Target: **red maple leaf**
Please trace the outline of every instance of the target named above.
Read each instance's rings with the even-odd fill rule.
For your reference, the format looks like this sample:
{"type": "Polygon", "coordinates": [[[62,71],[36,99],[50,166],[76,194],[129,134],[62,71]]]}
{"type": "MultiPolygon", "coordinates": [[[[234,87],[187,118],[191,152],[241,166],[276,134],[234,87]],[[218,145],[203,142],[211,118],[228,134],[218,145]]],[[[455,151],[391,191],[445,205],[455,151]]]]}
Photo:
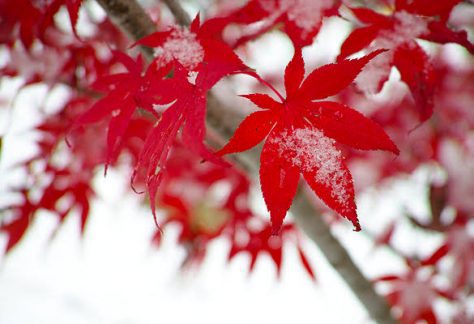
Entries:
{"type": "Polygon", "coordinates": [[[243,73],[256,76],[254,72],[244,64],[228,45],[216,38],[215,30],[219,30],[222,19],[212,19],[205,22],[201,25],[198,14],[192,23],[189,30],[177,27],[172,27],[166,31],[154,33],[140,40],[137,44],[154,47],[156,55],[154,62],[159,67],[173,67],[173,77],[161,81],[149,87],[148,92],[156,104],[170,105],[163,113],[158,123],[150,133],[146,140],[135,170],[135,175],[139,168],[145,168],[147,188],[149,193],[152,212],[155,216],[155,199],[158,187],[161,181],[170,148],[180,129],[182,140],[190,149],[205,159],[219,163],[224,163],[207,149],[204,144],[206,132],[205,121],[207,99],[205,94],[222,78],[230,74],[243,73]]]}
{"type": "Polygon", "coordinates": [[[77,38],[77,33],[76,26],[79,16],[79,10],[83,0],[54,0],[48,5],[47,5],[41,18],[39,29],[39,35],[42,36],[48,27],[54,24],[54,17],[61,8],[61,7],[65,5],[67,9],[69,16],[71,27],[74,34],[77,38]]]}
{"type": "Polygon", "coordinates": [[[427,272],[423,273],[427,268],[410,265],[408,271],[401,275],[395,275],[391,274],[380,277],[374,280],[376,282],[383,282],[390,286],[389,291],[386,298],[390,305],[397,306],[400,310],[398,316],[401,323],[418,323],[422,321],[429,324],[435,324],[439,322],[435,312],[434,304],[438,296],[449,300],[453,298],[449,293],[437,287],[434,274],[427,272]]]}
{"type": "Polygon", "coordinates": [[[276,236],[272,235],[272,226],[265,220],[258,229],[247,227],[239,228],[233,233],[231,249],[229,250],[228,259],[230,261],[238,255],[242,253],[248,253],[250,257],[249,273],[253,271],[259,256],[266,254],[270,257],[276,267],[278,277],[281,273],[282,263],[284,247],[284,243],[294,239],[299,259],[304,269],[313,281],[317,280],[313,269],[301,245],[300,239],[296,230],[294,224],[286,224],[282,227],[280,236],[276,236]],[[237,239],[239,233],[239,229],[245,231],[248,237],[244,241],[237,239]]]}
{"type": "Polygon", "coordinates": [[[411,1],[403,0],[397,1],[395,9],[390,15],[384,15],[367,8],[350,8],[354,15],[364,26],[358,28],[353,31],[342,45],[340,57],[342,59],[367,47],[378,37],[387,37],[391,33],[401,32],[402,36],[409,36],[402,43],[414,40],[416,38],[422,38],[426,40],[443,44],[446,43],[456,43],[464,47],[470,52],[474,54],[474,44],[469,42],[467,32],[463,30],[453,30],[448,24],[447,20],[454,6],[460,2],[460,0],[441,0],[434,3],[432,1],[422,0],[411,1]],[[412,31],[402,30],[404,28],[413,29],[412,31]]]}
{"type": "Polygon", "coordinates": [[[69,14],[71,24],[73,32],[77,37],[75,25],[77,24],[79,10],[83,0],[63,0],[43,1],[17,0],[19,1],[0,0],[0,41],[12,46],[18,36],[25,48],[29,49],[37,37],[46,44],[51,40],[46,39],[45,32],[48,28],[52,27],[56,28],[54,16],[64,4],[69,14]]]}
{"type": "MultiPolygon", "coordinates": [[[[263,255],[269,255],[280,275],[285,242],[291,241],[295,245],[301,264],[311,278],[315,281],[315,274],[309,261],[302,247],[300,234],[294,224],[285,224],[282,230],[282,235],[277,237],[271,235],[271,226],[268,221],[254,214],[248,205],[251,185],[249,179],[238,170],[211,163],[205,164],[201,163],[202,158],[190,151],[179,141],[175,141],[166,163],[166,170],[157,197],[157,204],[165,214],[160,224],[164,230],[169,224],[178,224],[180,228],[178,242],[186,249],[186,257],[183,263],[183,267],[198,265],[203,259],[210,243],[217,237],[226,236],[231,242],[228,258],[230,262],[235,256],[246,253],[250,254],[250,271],[252,271],[257,260],[263,255]],[[227,183],[229,192],[217,198],[213,193],[214,189],[223,183],[227,183]]],[[[153,244],[160,245],[164,231],[157,229],[153,237],[153,244]]]]}
{"type": "Polygon", "coordinates": [[[81,234],[84,234],[86,223],[89,217],[90,203],[95,194],[90,183],[88,182],[92,177],[92,175],[87,173],[83,174],[67,168],[61,169],[57,169],[49,165],[46,172],[52,176],[54,180],[45,188],[41,197],[38,202],[38,208],[42,208],[50,211],[56,213],[59,217],[62,224],[66,217],[73,209],[78,209],[80,212],[80,224],[81,234]],[[58,202],[62,197],[69,197],[70,200],[69,204],[65,210],[60,210],[58,202]]]}
{"type": "MultiPolygon", "coordinates": [[[[234,239],[228,256],[229,261],[233,259],[237,255],[245,252],[250,254],[250,260],[249,271],[253,272],[258,256],[266,252],[270,256],[276,267],[278,275],[280,274],[282,262],[283,244],[282,237],[276,237],[271,235],[272,233],[271,228],[269,224],[260,229],[254,230],[249,229],[248,234],[249,236],[247,241],[243,244],[234,239]]],[[[282,232],[286,233],[292,229],[290,225],[282,228],[282,232]]]]}
{"type": "Polygon", "coordinates": [[[474,265],[474,237],[464,228],[466,220],[461,216],[456,221],[456,223],[447,233],[445,242],[429,256],[422,261],[422,265],[426,265],[433,266],[437,265],[439,261],[448,255],[455,260],[449,269],[448,276],[450,280],[450,292],[453,293],[458,289],[462,287],[468,287],[474,277],[474,273],[473,269],[474,265]]]}
{"type": "Polygon", "coordinates": [[[41,17],[41,10],[34,6],[32,1],[26,0],[11,1],[7,0],[0,0],[0,43],[12,46],[14,45],[16,38],[19,38],[25,48],[29,49],[33,43],[36,35],[37,28],[37,24],[41,17]]]}
{"type": "Polygon", "coordinates": [[[301,50],[296,48],[294,57],[287,67],[285,73],[286,100],[275,90],[281,102],[277,102],[266,94],[253,94],[244,96],[263,110],[252,113],[242,122],[227,145],[218,152],[219,155],[247,150],[266,138],[260,160],[260,179],[262,192],[271,217],[274,232],[278,232],[295,194],[301,173],[313,191],[331,208],[352,222],[356,230],[360,230],[354,199],[354,192],[351,174],[345,165],[341,153],[336,146],[336,141],[358,149],[378,149],[391,151],[398,154],[398,149],[379,125],[354,110],[339,103],[330,101],[316,101],[335,95],[350,84],[368,62],[382,51],[377,51],[356,60],[343,60],[337,63],[323,66],[313,71],[304,79],[305,70],[301,50]]]}
{"type": "Polygon", "coordinates": [[[434,68],[429,57],[414,39],[418,38],[442,44],[449,43],[456,43],[464,47],[474,55],[474,44],[469,42],[466,31],[454,31],[447,24],[447,19],[454,6],[461,1],[457,0],[445,0],[434,2],[423,0],[410,1],[404,0],[397,0],[394,11],[389,15],[383,15],[367,8],[351,8],[352,13],[364,26],[356,29],[351,33],[341,46],[341,50],[338,60],[343,59],[363,49],[385,48],[390,50],[373,61],[370,68],[359,83],[363,89],[373,92],[379,92],[383,85],[388,79],[391,66],[395,66],[399,70],[402,80],[408,85],[419,110],[420,120],[424,121],[433,115],[433,99],[437,83],[437,79],[434,73],[434,68]]]}
{"type": "Polygon", "coordinates": [[[306,46],[312,44],[314,38],[319,32],[324,17],[336,14],[341,2],[340,0],[315,1],[313,0],[251,0],[246,5],[227,16],[228,22],[250,25],[258,22],[257,26],[253,26],[247,31],[243,30],[243,35],[236,40],[233,45],[238,46],[243,43],[256,38],[275,27],[281,25],[284,31],[292,41],[296,47],[306,46]]]}
{"type": "Polygon", "coordinates": [[[106,96],[98,101],[75,121],[74,126],[76,128],[85,124],[94,123],[110,117],[107,137],[106,172],[109,163],[117,156],[122,139],[137,107],[143,108],[157,116],[152,105],[143,94],[144,91],[154,79],[158,80],[166,73],[156,68],[151,64],[144,76],[142,76],[143,62],[141,56],[134,60],[125,54],[115,50],[113,54],[116,60],[122,64],[128,71],[99,78],[93,85],[93,88],[100,91],[108,92],[106,96]]]}
{"type": "Polygon", "coordinates": [[[8,238],[7,237],[6,253],[12,250],[11,249],[17,245],[26,232],[30,225],[30,219],[34,213],[37,209],[37,206],[33,203],[31,201],[26,190],[20,190],[23,199],[23,203],[11,207],[11,211],[13,211],[14,218],[9,222],[5,223],[3,219],[0,223],[0,232],[6,233],[8,238]]]}

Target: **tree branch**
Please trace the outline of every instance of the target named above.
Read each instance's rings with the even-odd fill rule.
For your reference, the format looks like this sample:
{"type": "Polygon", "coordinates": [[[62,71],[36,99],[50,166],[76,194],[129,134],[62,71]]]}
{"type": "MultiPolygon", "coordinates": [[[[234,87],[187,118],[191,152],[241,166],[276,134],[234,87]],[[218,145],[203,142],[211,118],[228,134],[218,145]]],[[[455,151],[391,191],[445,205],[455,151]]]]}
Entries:
{"type": "MultiPolygon", "coordinates": [[[[298,225],[312,241],[316,243],[331,265],[340,275],[366,309],[370,316],[379,323],[396,323],[384,298],[377,294],[371,282],[365,278],[346,250],[332,234],[330,228],[317,213],[304,193],[300,189],[291,209],[298,225]]],[[[112,20],[116,24],[133,40],[137,40],[156,30],[155,25],[146,13],[135,0],[97,0],[112,20]]],[[[223,109],[224,105],[216,98],[210,94],[208,105],[207,122],[213,132],[223,138],[230,138],[234,131],[240,118],[231,110],[223,109]]],[[[249,153],[236,155],[239,165],[252,174],[258,173],[259,157],[257,150],[249,153]]],[[[187,25],[191,19],[176,0],[163,0],[180,24],[187,25]]],[[[151,49],[146,49],[149,56],[151,49]]]]}
{"type": "MultiPolygon", "coordinates": [[[[106,12],[111,20],[115,24],[132,40],[138,40],[156,31],[156,27],[155,24],[138,3],[134,0],[130,1],[124,0],[96,0],[106,12]]],[[[153,56],[153,51],[147,47],[140,47],[141,50],[147,58],[151,60],[153,56]]]]}
{"type": "Polygon", "coordinates": [[[343,279],[366,309],[370,316],[378,323],[396,323],[397,321],[392,317],[389,306],[384,298],[377,294],[371,282],[367,280],[356,265],[346,250],[331,232],[329,225],[315,212],[314,208],[303,192],[299,192],[292,206],[292,211],[299,228],[303,230],[310,239],[315,242],[328,261],[343,279]]]}
{"type": "Polygon", "coordinates": [[[178,24],[183,25],[181,26],[186,26],[190,24],[191,20],[189,16],[185,10],[182,7],[178,1],[174,0],[163,0],[163,1],[167,6],[170,10],[174,16],[178,24]]]}

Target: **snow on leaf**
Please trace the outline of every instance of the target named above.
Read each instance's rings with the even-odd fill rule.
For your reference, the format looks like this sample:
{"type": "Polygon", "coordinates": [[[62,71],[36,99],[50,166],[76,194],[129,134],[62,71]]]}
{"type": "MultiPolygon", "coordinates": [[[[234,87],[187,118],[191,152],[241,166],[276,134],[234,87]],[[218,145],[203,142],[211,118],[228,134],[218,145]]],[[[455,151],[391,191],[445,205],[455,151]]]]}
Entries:
{"type": "Polygon", "coordinates": [[[316,129],[304,128],[299,128],[291,131],[285,131],[279,134],[279,137],[273,137],[268,141],[278,146],[278,155],[284,157],[300,170],[309,185],[328,206],[340,214],[353,222],[355,229],[360,231],[360,227],[355,210],[354,193],[351,176],[348,170],[342,165],[342,154],[335,146],[335,141],[327,137],[320,131],[316,129]]]}
{"type": "Polygon", "coordinates": [[[160,66],[164,66],[175,61],[176,61],[188,70],[195,70],[203,60],[205,53],[197,34],[184,27],[178,26],[172,26],[167,30],[153,33],[137,41],[134,45],[142,45],[154,48],[155,59],[160,66]]]}
{"type": "Polygon", "coordinates": [[[295,194],[301,172],[312,190],[332,209],[352,222],[356,230],[360,230],[354,199],[354,192],[351,174],[344,164],[341,152],[337,149],[335,139],[353,147],[361,149],[382,149],[398,153],[398,149],[378,125],[350,108],[334,102],[313,102],[313,100],[336,94],[350,84],[367,62],[383,51],[375,52],[356,60],[344,60],[340,62],[323,66],[314,71],[304,80],[304,66],[300,50],[296,50],[294,56],[285,71],[286,91],[289,97],[285,99],[277,92],[283,102],[279,103],[265,95],[247,95],[248,98],[261,108],[269,109],[252,114],[244,120],[230,141],[218,154],[238,152],[253,147],[267,136],[260,158],[260,179],[263,196],[270,214],[274,233],[278,233],[295,194]],[[296,82],[297,87],[290,81],[296,82]]]}
{"type": "Polygon", "coordinates": [[[286,21],[285,30],[297,46],[303,46],[310,42],[319,30],[325,11],[334,5],[334,1],[330,0],[313,1],[303,0],[280,0],[280,9],[286,12],[286,21]]]}
{"type": "Polygon", "coordinates": [[[221,41],[212,31],[224,22],[218,18],[210,19],[201,26],[198,15],[193,22],[190,30],[180,27],[172,27],[167,31],[154,33],[140,40],[136,44],[154,47],[157,53],[154,64],[165,69],[169,66],[173,67],[172,77],[168,77],[149,87],[149,93],[156,98],[156,103],[169,105],[147,139],[135,169],[135,175],[143,167],[146,171],[147,187],[150,197],[150,202],[153,214],[155,217],[155,199],[162,176],[170,148],[180,129],[182,141],[187,145],[189,149],[204,159],[224,166],[224,161],[209,150],[204,143],[206,132],[205,121],[207,98],[207,92],[221,79],[229,74],[244,73],[256,76],[254,72],[243,63],[230,47],[221,41]]]}
{"type": "Polygon", "coordinates": [[[398,0],[392,13],[388,15],[383,15],[366,8],[350,8],[354,16],[365,25],[356,29],[350,34],[341,47],[341,52],[338,59],[343,59],[363,49],[371,50],[379,48],[384,48],[390,51],[372,60],[358,77],[356,81],[358,87],[366,93],[373,94],[381,91],[383,85],[388,79],[392,65],[396,66],[402,75],[402,81],[407,84],[416,102],[420,108],[420,118],[423,122],[432,115],[435,82],[432,74],[428,56],[416,43],[416,39],[419,38],[443,44],[451,42],[459,44],[474,54],[474,45],[468,39],[466,31],[453,31],[446,21],[454,6],[458,4],[460,0],[446,0],[433,2],[426,0],[398,0]]]}
{"type": "Polygon", "coordinates": [[[197,75],[206,76],[213,80],[207,82],[208,89],[221,78],[229,74],[246,70],[250,71],[227,44],[220,40],[218,33],[223,27],[225,20],[218,18],[208,20],[200,26],[199,14],[193,21],[190,29],[178,26],[171,26],[168,30],[161,32],[156,32],[143,38],[135,43],[135,45],[143,45],[155,48],[155,59],[161,67],[174,62],[177,62],[188,71],[202,72],[197,75]]]}
{"type": "Polygon", "coordinates": [[[178,64],[186,70],[189,76],[190,82],[194,84],[203,91],[207,91],[216,83],[225,76],[236,73],[246,73],[253,76],[256,76],[254,72],[244,64],[232,49],[225,43],[220,38],[217,31],[222,29],[226,20],[220,18],[216,18],[208,20],[199,27],[199,14],[193,22],[191,31],[184,27],[179,27],[171,26],[168,31],[154,33],[139,40],[135,45],[143,45],[155,48],[155,62],[160,66],[173,65],[178,64]]]}
{"type": "Polygon", "coordinates": [[[175,60],[179,61],[181,65],[190,70],[195,70],[202,61],[204,57],[204,51],[201,45],[197,39],[197,35],[184,27],[177,27],[172,30],[162,45],[155,48],[155,56],[159,58],[164,66],[165,65],[175,60]]]}
{"type": "Polygon", "coordinates": [[[256,38],[269,30],[275,26],[281,26],[297,48],[310,45],[320,29],[322,23],[323,17],[336,14],[340,1],[334,0],[322,0],[318,1],[310,0],[251,0],[246,5],[232,13],[227,17],[229,22],[241,23],[249,26],[248,31],[243,34],[240,38],[236,40],[235,46],[239,45],[246,41],[256,38]],[[259,22],[257,26],[250,25],[259,22]]]}
{"type": "Polygon", "coordinates": [[[393,14],[394,23],[392,29],[393,30],[381,31],[379,39],[377,39],[378,46],[384,48],[394,48],[408,42],[411,42],[415,39],[427,33],[428,27],[426,20],[419,16],[411,14],[405,11],[400,11],[393,14]]]}
{"type": "Polygon", "coordinates": [[[303,30],[303,33],[308,33],[322,20],[321,14],[324,9],[330,7],[334,2],[330,0],[317,1],[297,0],[292,1],[280,1],[280,6],[284,7],[287,6],[287,12],[288,20],[292,21],[298,27],[303,30]]]}
{"type": "Polygon", "coordinates": [[[388,80],[392,66],[393,56],[393,52],[388,52],[375,58],[375,59],[368,63],[364,70],[360,73],[356,79],[356,84],[358,88],[367,94],[375,94],[381,91],[384,83],[388,80]]]}
{"type": "Polygon", "coordinates": [[[302,128],[298,128],[293,130],[286,130],[277,135],[278,137],[274,136],[268,141],[277,146],[278,154],[286,156],[293,166],[297,166],[301,170],[305,172],[317,171],[321,181],[330,181],[329,176],[335,172],[339,166],[339,162],[341,158],[341,152],[334,147],[334,140],[327,137],[320,131],[316,129],[302,128]]]}

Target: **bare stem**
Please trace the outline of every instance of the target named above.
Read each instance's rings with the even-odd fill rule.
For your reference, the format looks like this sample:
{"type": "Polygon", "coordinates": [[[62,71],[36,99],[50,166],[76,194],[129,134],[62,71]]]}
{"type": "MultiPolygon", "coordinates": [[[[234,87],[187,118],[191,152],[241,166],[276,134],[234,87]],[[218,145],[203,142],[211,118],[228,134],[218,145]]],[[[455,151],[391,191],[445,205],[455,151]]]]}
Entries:
{"type": "MultiPolygon", "coordinates": [[[[299,226],[312,241],[316,243],[331,265],[340,275],[366,309],[369,315],[378,323],[391,324],[397,322],[392,316],[389,307],[384,298],[377,294],[371,282],[365,278],[346,250],[333,235],[329,227],[319,215],[303,192],[300,190],[293,204],[292,211],[299,226]]],[[[146,13],[135,0],[97,0],[112,20],[133,40],[137,40],[156,30],[154,24],[146,13]]],[[[208,109],[207,122],[211,132],[223,138],[230,138],[234,131],[240,118],[232,110],[224,109],[225,105],[210,94],[208,102],[208,109]]],[[[236,159],[240,166],[252,175],[257,173],[259,162],[259,155],[256,150],[249,153],[236,155],[236,159]]],[[[163,0],[180,24],[187,25],[190,19],[177,0],[163,0]]]]}

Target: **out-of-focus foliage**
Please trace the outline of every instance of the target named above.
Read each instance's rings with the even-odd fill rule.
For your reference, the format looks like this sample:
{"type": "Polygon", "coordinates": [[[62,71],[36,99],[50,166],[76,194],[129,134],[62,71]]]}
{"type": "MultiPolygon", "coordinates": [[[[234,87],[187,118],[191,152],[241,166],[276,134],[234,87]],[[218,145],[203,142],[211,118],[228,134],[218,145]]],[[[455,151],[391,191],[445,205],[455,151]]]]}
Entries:
{"type": "MultiPolygon", "coordinates": [[[[84,232],[94,196],[93,177],[108,167],[126,167],[132,171],[131,190],[144,190],[158,226],[152,242],[158,245],[169,224],[180,224],[179,242],[188,253],[184,265],[199,264],[213,239],[225,237],[230,243],[229,261],[241,252],[251,255],[250,270],[260,255],[268,254],[280,272],[284,245],[291,242],[298,249],[301,264],[312,278],[316,277],[302,249],[300,233],[292,223],[284,220],[302,173],[310,188],[334,212],[349,219],[359,229],[353,191],[374,188],[428,166],[444,176],[428,185],[429,215],[400,214],[383,232],[373,233],[374,245],[381,249],[391,248],[407,264],[405,273],[389,273],[376,281],[387,290],[387,298],[403,323],[438,322],[441,317],[434,305],[439,299],[451,304],[456,310],[450,321],[468,324],[473,316],[468,308],[474,286],[474,238],[472,232],[474,207],[474,67],[472,35],[474,12],[472,4],[455,0],[381,0],[377,1],[285,0],[215,1],[197,15],[189,28],[175,26],[159,2],[146,10],[154,17],[158,31],[134,44],[89,2],[77,0],[21,1],[0,0],[0,50],[7,58],[0,71],[3,80],[20,80],[20,90],[39,85],[67,90],[67,101],[53,112],[40,111],[41,120],[32,131],[38,135],[36,154],[15,167],[26,171],[27,180],[8,190],[20,198],[1,209],[0,232],[7,237],[6,254],[19,243],[39,211],[46,210],[56,214],[61,224],[70,213],[78,211],[84,232]],[[207,96],[220,80],[237,73],[252,77],[260,93],[245,96],[262,109],[248,114],[228,144],[222,148],[214,144],[224,142],[205,127],[207,96]],[[250,44],[275,29],[289,38],[295,53],[284,74],[266,81],[246,61],[253,55],[250,44]],[[314,41],[329,19],[343,21],[353,29],[343,43],[335,63],[325,64],[306,75],[302,50],[308,46],[323,46],[314,41]],[[260,171],[261,186],[270,217],[255,212],[251,203],[252,179],[230,161],[223,160],[222,154],[242,152],[265,140],[260,171]],[[442,243],[429,256],[402,252],[392,244],[400,226],[408,222],[414,231],[436,234],[442,243]],[[137,44],[154,48],[154,59],[147,63],[138,52],[137,44]],[[365,179],[353,178],[350,169],[365,169],[365,179]],[[388,150],[400,155],[368,150],[388,150]],[[278,93],[283,82],[286,95],[278,93]]],[[[9,153],[1,149],[5,134],[1,134],[0,158],[9,153]]]]}

